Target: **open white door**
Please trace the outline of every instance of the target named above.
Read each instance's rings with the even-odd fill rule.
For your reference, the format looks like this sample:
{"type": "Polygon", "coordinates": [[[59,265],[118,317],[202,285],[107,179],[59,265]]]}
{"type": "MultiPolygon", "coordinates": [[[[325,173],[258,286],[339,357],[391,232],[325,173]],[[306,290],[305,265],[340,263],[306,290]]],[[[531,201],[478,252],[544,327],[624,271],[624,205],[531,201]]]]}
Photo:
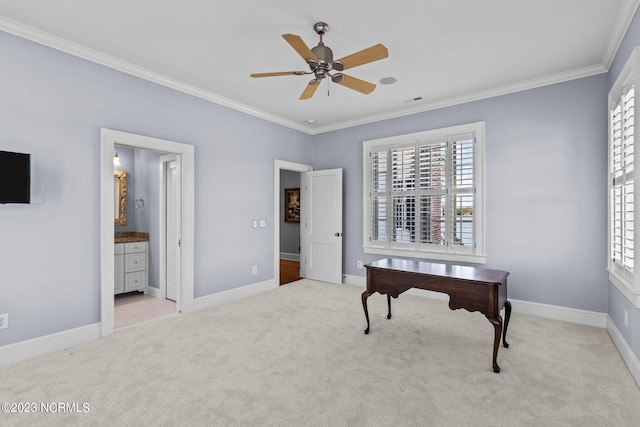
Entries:
{"type": "Polygon", "coordinates": [[[181,202],[180,188],[181,188],[179,164],[177,160],[170,160],[165,163],[166,171],[166,272],[166,298],[174,301],[178,301],[178,295],[179,283],[181,275],[180,268],[180,232],[181,214],[180,210],[181,202]]]}
{"type": "Polygon", "coordinates": [[[331,169],[318,171],[304,172],[302,180],[304,184],[301,188],[302,208],[302,259],[300,264],[304,263],[304,277],[316,280],[334,283],[342,283],[342,169],[331,169]]]}

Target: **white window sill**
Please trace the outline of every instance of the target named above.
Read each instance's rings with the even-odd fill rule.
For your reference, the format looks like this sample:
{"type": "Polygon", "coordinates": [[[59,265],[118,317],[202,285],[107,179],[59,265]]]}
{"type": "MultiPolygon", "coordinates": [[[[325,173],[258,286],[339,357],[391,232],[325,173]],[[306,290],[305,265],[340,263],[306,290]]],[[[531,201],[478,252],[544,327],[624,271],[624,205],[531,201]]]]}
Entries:
{"type": "Polygon", "coordinates": [[[429,260],[461,262],[481,264],[486,264],[487,256],[485,255],[462,254],[458,254],[434,252],[421,252],[410,250],[391,249],[387,248],[363,247],[364,253],[382,255],[396,257],[405,257],[429,260]]]}
{"type": "Polygon", "coordinates": [[[633,284],[612,270],[608,270],[609,272],[609,280],[636,308],[640,308],[640,290],[634,289],[633,284]]]}

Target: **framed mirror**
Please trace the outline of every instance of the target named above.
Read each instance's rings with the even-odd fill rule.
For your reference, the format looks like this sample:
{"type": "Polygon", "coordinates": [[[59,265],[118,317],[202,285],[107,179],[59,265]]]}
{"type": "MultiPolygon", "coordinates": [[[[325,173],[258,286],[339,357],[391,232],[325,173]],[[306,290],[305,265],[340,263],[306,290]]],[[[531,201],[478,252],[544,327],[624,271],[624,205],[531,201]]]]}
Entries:
{"type": "Polygon", "coordinates": [[[127,171],[114,171],[114,177],[115,211],[114,213],[115,225],[127,225],[126,204],[127,182],[127,171]]]}

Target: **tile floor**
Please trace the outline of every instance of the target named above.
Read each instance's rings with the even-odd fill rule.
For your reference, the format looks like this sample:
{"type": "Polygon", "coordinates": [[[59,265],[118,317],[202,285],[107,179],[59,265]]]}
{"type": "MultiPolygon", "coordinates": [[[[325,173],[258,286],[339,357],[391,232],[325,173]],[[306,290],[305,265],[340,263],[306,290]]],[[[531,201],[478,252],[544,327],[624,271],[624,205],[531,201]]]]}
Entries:
{"type": "Polygon", "coordinates": [[[138,292],[132,292],[125,294],[120,294],[115,296],[114,318],[114,329],[116,330],[149,320],[173,314],[177,314],[176,309],[176,302],[169,300],[162,300],[149,295],[138,292]]]}

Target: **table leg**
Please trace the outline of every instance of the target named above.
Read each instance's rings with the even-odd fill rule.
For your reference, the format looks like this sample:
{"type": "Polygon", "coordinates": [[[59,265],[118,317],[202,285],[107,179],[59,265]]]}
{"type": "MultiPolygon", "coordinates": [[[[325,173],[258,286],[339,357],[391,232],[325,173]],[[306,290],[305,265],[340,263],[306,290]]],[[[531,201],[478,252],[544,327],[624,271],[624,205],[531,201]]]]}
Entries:
{"type": "Polygon", "coordinates": [[[506,341],[506,339],[507,329],[509,324],[511,312],[511,308],[512,308],[510,301],[505,301],[505,315],[504,328],[502,338],[503,346],[508,349],[509,345],[506,341]]]}
{"type": "Polygon", "coordinates": [[[389,295],[387,295],[388,308],[388,312],[387,319],[391,319],[391,296],[389,295]]]}
{"type": "Polygon", "coordinates": [[[503,323],[501,315],[496,316],[498,317],[493,318],[486,316],[489,321],[494,327],[494,335],[493,358],[493,372],[500,373],[500,368],[497,363],[497,357],[500,341],[502,335],[503,323]]]}
{"type": "Polygon", "coordinates": [[[364,311],[367,323],[367,327],[363,333],[368,334],[370,330],[369,313],[368,315],[367,299],[370,295],[369,291],[368,290],[363,292],[361,298],[364,311]]]}

